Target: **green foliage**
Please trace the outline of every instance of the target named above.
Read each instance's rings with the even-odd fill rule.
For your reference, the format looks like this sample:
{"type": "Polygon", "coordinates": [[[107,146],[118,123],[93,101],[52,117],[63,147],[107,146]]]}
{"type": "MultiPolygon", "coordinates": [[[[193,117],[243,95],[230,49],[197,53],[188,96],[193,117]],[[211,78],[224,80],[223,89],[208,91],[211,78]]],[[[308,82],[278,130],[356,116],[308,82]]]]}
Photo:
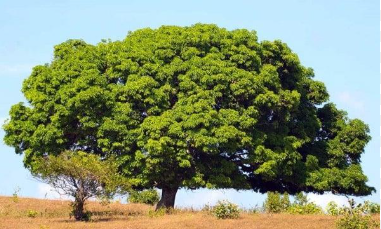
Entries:
{"type": "Polygon", "coordinates": [[[366,185],[367,179],[359,163],[365,146],[370,139],[368,126],[360,120],[347,118],[347,114],[328,101],[329,96],[324,83],[314,80],[313,69],[302,66],[297,55],[284,43],[279,40],[271,41],[258,41],[256,32],[240,29],[230,31],[215,25],[197,24],[189,27],[163,26],[157,29],[146,28],[129,33],[123,41],[103,41],[95,46],[80,40],[69,40],[55,46],[52,63],[34,67],[30,76],[23,82],[22,91],[28,103],[14,104],[9,112],[10,118],[3,126],[5,133],[4,140],[6,144],[15,148],[15,152],[24,155],[24,165],[32,171],[38,169],[38,159],[47,155],[56,156],[68,150],[76,150],[105,157],[115,156],[119,169],[137,190],[152,188],[223,188],[250,189],[264,193],[268,191],[288,192],[294,194],[303,191],[332,191],[343,194],[368,195],[375,189],[366,185]]]}
{"type": "Polygon", "coordinates": [[[332,201],[330,201],[327,205],[326,210],[327,214],[334,216],[336,216],[340,214],[341,212],[341,210],[338,206],[336,202],[332,201]]]}
{"type": "Polygon", "coordinates": [[[239,217],[239,213],[240,213],[238,206],[225,200],[223,201],[218,201],[218,203],[213,207],[212,211],[213,215],[219,219],[235,219],[239,217]]]}
{"type": "Polygon", "coordinates": [[[363,212],[369,214],[380,214],[380,204],[371,202],[369,201],[365,201],[362,207],[363,208],[363,212]]]}
{"type": "Polygon", "coordinates": [[[34,177],[47,183],[54,187],[59,193],[68,195],[74,197],[74,201],[72,204],[74,217],[78,220],[87,220],[88,214],[83,212],[83,206],[85,201],[91,197],[104,198],[111,198],[116,192],[125,193],[129,187],[129,181],[119,174],[117,165],[113,158],[102,160],[99,156],[79,151],[78,152],[66,151],[56,156],[49,156],[35,161],[33,173],[34,177]]]}
{"type": "Polygon", "coordinates": [[[323,212],[322,208],[312,202],[309,202],[307,196],[301,192],[297,194],[296,193],[294,202],[286,211],[292,214],[322,214],[323,212]]]}
{"type": "Polygon", "coordinates": [[[300,205],[302,206],[308,204],[308,199],[306,195],[304,195],[301,191],[299,194],[298,192],[295,196],[295,199],[294,204],[296,205],[300,205]]]}
{"type": "Polygon", "coordinates": [[[347,212],[346,214],[338,220],[337,220],[336,224],[336,228],[339,229],[362,229],[375,228],[379,228],[379,223],[375,221],[368,215],[362,215],[358,213],[348,214],[347,212]]]}
{"type": "Polygon", "coordinates": [[[36,216],[40,213],[34,210],[28,210],[27,213],[27,217],[33,218],[38,217],[36,216]]]}
{"type": "Polygon", "coordinates": [[[287,211],[288,213],[295,214],[322,214],[323,212],[324,211],[320,207],[313,203],[308,203],[304,205],[302,205],[294,204],[289,207],[287,211]]]}
{"type": "Polygon", "coordinates": [[[281,194],[277,192],[268,192],[267,197],[264,203],[264,210],[269,213],[276,213],[287,212],[293,214],[322,214],[323,212],[321,208],[314,203],[308,201],[307,196],[302,193],[295,194],[295,201],[292,203],[290,202],[288,193],[281,194]]]}
{"type": "Polygon", "coordinates": [[[133,191],[129,192],[128,202],[133,203],[141,203],[145,204],[154,205],[159,201],[159,195],[157,191],[153,189],[148,189],[150,190],[137,191],[133,191]]]}
{"type": "Polygon", "coordinates": [[[379,228],[379,222],[373,220],[369,214],[371,213],[373,206],[377,206],[376,205],[372,205],[369,201],[365,201],[364,204],[358,204],[356,205],[355,201],[352,199],[348,199],[349,205],[349,207],[343,207],[341,211],[343,215],[342,217],[337,220],[336,225],[338,229],[352,229],[375,228],[379,228]]]}
{"type": "Polygon", "coordinates": [[[285,192],[282,196],[280,193],[276,192],[268,192],[267,195],[267,197],[264,203],[264,210],[269,213],[278,213],[286,211],[290,206],[291,202],[290,204],[289,195],[286,193],[285,192]]]}
{"type": "Polygon", "coordinates": [[[353,199],[350,199],[349,202],[350,206],[348,207],[340,207],[333,201],[329,202],[326,209],[327,213],[327,214],[336,216],[339,215],[344,215],[351,212],[358,212],[358,213],[363,215],[370,214],[379,214],[380,212],[380,206],[378,203],[374,203],[369,201],[364,201],[363,205],[362,203],[356,205],[353,199]]]}
{"type": "Polygon", "coordinates": [[[53,186],[59,192],[75,197],[86,199],[93,197],[109,197],[117,192],[124,193],[129,187],[128,180],[119,175],[117,165],[113,159],[103,160],[98,156],[79,151],[75,152],[67,151],[55,156],[51,156],[35,161],[35,169],[33,175],[37,178],[53,186]],[[77,196],[79,190],[82,190],[81,197],[77,196]]]}
{"type": "Polygon", "coordinates": [[[167,209],[163,208],[160,208],[156,210],[149,210],[148,214],[151,218],[163,216],[168,212],[167,209]]]}

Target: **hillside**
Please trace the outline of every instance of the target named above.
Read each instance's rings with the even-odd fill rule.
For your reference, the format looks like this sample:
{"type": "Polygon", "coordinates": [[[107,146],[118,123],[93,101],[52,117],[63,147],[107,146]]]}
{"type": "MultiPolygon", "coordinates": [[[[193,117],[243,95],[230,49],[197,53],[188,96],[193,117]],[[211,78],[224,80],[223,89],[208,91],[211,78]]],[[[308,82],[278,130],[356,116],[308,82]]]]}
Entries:
{"type": "Polygon", "coordinates": [[[334,228],[336,218],[331,216],[319,215],[309,215],[271,214],[257,214],[241,213],[240,219],[232,220],[218,220],[207,212],[187,210],[186,209],[176,210],[172,215],[157,216],[153,216],[152,211],[153,207],[146,205],[113,203],[106,205],[102,205],[97,202],[90,202],[86,205],[86,209],[93,212],[92,222],[75,222],[73,218],[69,219],[70,208],[69,201],[35,199],[31,198],[9,197],[0,197],[0,229],[16,229],[20,228],[41,229],[61,229],[65,228],[75,229],[84,228],[141,229],[151,228],[160,229],[189,228],[214,228],[218,229],[239,228],[258,228],[262,229],[269,228],[295,229],[314,228],[334,228]],[[36,216],[31,218],[34,210],[36,216]]]}

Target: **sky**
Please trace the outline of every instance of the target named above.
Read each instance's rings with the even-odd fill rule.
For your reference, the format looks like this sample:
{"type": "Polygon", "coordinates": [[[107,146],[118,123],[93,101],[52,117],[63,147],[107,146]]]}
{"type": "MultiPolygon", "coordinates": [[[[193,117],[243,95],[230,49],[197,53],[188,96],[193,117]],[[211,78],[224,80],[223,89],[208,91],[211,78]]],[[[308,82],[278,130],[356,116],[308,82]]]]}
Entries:
{"type": "MultiPolygon", "coordinates": [[[[20,90],[22,82],[31,72],[33,66],[51,62],[53,54],[53,46],[70,39],[82,39],[88,43],[95,44],[104,39],[119,40],[124,39],[128,32],[147,27],[156,28],[162,25],[172,25],[187,26],[197,23],[212,23],[230,30],[240,28],[257,31],[259,40],[272,40],[279,39],[286,43],[299,57],[303,65],[315,69],[315,79],[324,82],[330,94],[330,98],[339,108],[347,111],[350,118],[359,118],[369,124],[372,139],[367,146],[362,157],[362,167],[369,180],[368,184],[376,188],[377,192],[370,196],[355,199],[358,201],[369,200],[380,203],[380,83],[379,79],[380,67],[380,21],[379,16],[380,8],[378,0],[327,0],[315,1],[311,0],[227,1],[222,0],[162,1],[121,1],[111,0],[107,1],[69,0],[45,1],[41,0],[27,1],[0,0],[0,78],[0,123],[7,119],[11,105],[26,100],[20,90]]],[[[0,195],[12,195],[17,189],[20,196],[42,198],[59,198],[48,185],[40,183],[32,178],[28,170],[23,167],[21,155],[16,155],[13,149],[3,143],[4,131],[0,129],[0,195]]],[[[218,200],[227,199],[245,208],[261,206],[265,196],[251,191],[217,190],[207,190],[203,189],[198,191],[180,190],[176,199],[176,207],[201,207],[205,204],[213,204],[218,200]]],[[[309,194],[309,198],[324,207],[328,201],[334,200],[343,205],[347,198],[330,194],[322,195],[309,194]]]]}

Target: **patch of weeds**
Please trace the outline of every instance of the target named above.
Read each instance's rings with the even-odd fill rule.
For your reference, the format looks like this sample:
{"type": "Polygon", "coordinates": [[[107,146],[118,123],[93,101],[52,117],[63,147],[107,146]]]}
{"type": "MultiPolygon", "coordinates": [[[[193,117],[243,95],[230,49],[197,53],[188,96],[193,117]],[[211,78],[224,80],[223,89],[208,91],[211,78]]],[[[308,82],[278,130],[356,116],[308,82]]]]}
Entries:
{"type": "Polygon", "coordinates": [[[18,195],[20,191],[20,187],[16,187],[13,194],[12,195],[12,200],[14,203],[18,203],[19,202],[19,198],[18,195]]]}
{"type": "Polygon", "coordinates": [[[211,212],[213,208],[211,205],[207,204],[206,204],[202,207],[201,211],[207,212],[211,212]]]}
{"type": "Polygon", "coordinates": [[[28,216],[26,217],[33,218],[38,217],[36,216],[40,213],[38,211],[32,210],[28,210],[26,215],[28,216]]]}
{"type": "Polygon", "coordinates": [[[103,197],[103,195],[100,199],[99,197],[99,202],[102,206],[106,206],[110,204],[111,203],[111,199],[106,196],[103,197]]]}
{"type": "Polygon", "coordinates": [[[149,210],[148,214],[150,218],[164,216],[167,212],[168,211],[164,208],[160,208],[157,210],[149,210]]]}

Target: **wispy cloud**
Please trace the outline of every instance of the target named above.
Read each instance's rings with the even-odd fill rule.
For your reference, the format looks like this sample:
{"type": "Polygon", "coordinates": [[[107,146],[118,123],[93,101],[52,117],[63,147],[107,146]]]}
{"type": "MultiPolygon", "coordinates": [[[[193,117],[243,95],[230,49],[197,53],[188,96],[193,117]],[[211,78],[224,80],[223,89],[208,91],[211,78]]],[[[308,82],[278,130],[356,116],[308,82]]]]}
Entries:
{"type": "Polygon", "coordinates": [[[30,64],[0,64],[0,76],[12,76],[20,74],[30,74],[32,70],[32,68],[36,65],[30,64]]]}
{"type": "Polygon", "coordinates": [[[342,196],[334,195],[331,193],[324,194],[322,195],[311,193],[310,193],[306,195],[310,201],[320,206],[324,209],[325,209],[327,205],[330,201],[334,201],[335,202],[340,206],[344,205],[346,206],[348,205],[348,201],[346,197],[342,196]]]}
{"type": "Polygon", "coordinates": [[[339,101],[340,102],[349,107],[357,110],[363,110],[365,107],[364,101],[361,98],[361,96],[354,92],[343,91],[343,92],[338,93],[337,97],[339,101]]]}

